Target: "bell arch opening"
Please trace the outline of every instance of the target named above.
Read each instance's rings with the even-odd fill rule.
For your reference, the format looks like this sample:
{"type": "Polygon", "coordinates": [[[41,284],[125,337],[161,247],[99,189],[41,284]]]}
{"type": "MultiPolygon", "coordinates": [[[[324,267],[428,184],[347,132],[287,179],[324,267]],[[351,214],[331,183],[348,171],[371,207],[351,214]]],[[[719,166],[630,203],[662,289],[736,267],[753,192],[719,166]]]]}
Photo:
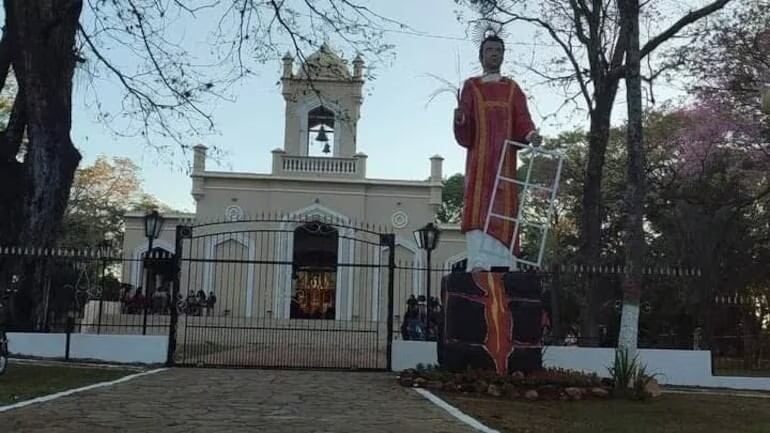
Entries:
{"type": "Polygon", "coordinates": [[[335,134],[335,115],[333,111],[325,106],[321,105],[310,110],[307,115],[308,134],[307,137],[307,156],[330,156],[334,154],[335,134]]]}

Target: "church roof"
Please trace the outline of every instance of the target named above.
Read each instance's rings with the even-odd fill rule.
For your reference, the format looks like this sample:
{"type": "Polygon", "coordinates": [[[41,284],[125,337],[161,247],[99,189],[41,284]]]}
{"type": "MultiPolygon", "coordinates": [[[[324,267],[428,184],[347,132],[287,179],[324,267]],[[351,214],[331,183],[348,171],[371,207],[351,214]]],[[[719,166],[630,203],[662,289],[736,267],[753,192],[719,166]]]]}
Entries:
{"type": "Polygon", "coordinates": [[[304,79],[310,78],[313,79],[339,80],[350,80],[351,76],[345,61],[335,53],[331,49],[325,42],[319,50],[307,57],[304,63],[300,68],[299,73],[299,78],[304,79]]]}

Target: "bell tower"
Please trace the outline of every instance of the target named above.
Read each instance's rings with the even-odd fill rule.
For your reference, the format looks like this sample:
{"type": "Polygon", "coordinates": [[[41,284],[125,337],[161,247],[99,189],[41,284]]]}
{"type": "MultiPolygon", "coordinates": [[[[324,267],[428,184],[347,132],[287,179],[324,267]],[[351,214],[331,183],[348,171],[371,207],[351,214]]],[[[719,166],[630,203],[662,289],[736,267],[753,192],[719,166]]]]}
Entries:
{"type": "Polygon", "coordinates": [[[364,60],[358,55],[353,61],[352,74],[346,62],[324,43],[319,50],[307,57],[295,72],[292,57],[288,52],[283,58],[282,93],[286,102],[285,111],[285,126],[284,151],[287,156],[304,156],[352,158],[356,155],[356,132],[362,102],[363,70],[364,60]]]}

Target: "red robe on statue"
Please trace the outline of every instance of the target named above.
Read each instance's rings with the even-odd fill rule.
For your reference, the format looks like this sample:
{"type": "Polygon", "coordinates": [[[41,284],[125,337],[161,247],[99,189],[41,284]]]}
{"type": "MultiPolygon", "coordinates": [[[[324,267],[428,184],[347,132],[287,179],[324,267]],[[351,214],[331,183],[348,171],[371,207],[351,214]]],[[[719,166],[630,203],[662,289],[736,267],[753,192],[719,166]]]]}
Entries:
{"type": "MultiPolygon", "coordinates": [[[[505,140],[524,142],[529,134],[535,129],[528,110],[525,95],[514,81],[504,77],[499,80],[484,82],[479,76],[466,80],[461,93],[460,106],[464,114],[464,122],[454,124],[454,133],[459,144],[467,149],[465,177],[463,218],[461,228],[463,233],[473,230],[484,230],[487,215],[505,140]]],[[[494,213],[514,217],[517,213],[517,186],[509,182],[500,182],[493,209],[494,213]]],[[[514,227],[512,222],[492,217],[488,233],[510,248],[514,227]]],[[[507,157],[503,164],[503,175],[514,178],[516,174],[516,147],[512,146],[507,151],[507,157]]]]}

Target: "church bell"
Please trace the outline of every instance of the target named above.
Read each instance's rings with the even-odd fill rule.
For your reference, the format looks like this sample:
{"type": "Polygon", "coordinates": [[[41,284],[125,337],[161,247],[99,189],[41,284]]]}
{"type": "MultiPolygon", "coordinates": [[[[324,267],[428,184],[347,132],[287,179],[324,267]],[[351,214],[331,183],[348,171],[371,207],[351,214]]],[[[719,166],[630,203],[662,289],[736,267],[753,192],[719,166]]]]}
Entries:
{"type": "Polygon", "coordinates": [[[327,143],[327,149],[328,147],[328,142],[329,140],[325,130],[324,125],[321,125],[321,126],[315,140],[319,142],[322,142],[327,143]]]}
{"type": "Polygon", "coordinates": [[[315,140],[319,142],[324,143],[324,146],[322,151],[324,154],[328,154],[331,152],[329,142],[328,144],[329,139],[326,133],[326,131],[323,124],[322,124],[317,135],[315,140]]]}

